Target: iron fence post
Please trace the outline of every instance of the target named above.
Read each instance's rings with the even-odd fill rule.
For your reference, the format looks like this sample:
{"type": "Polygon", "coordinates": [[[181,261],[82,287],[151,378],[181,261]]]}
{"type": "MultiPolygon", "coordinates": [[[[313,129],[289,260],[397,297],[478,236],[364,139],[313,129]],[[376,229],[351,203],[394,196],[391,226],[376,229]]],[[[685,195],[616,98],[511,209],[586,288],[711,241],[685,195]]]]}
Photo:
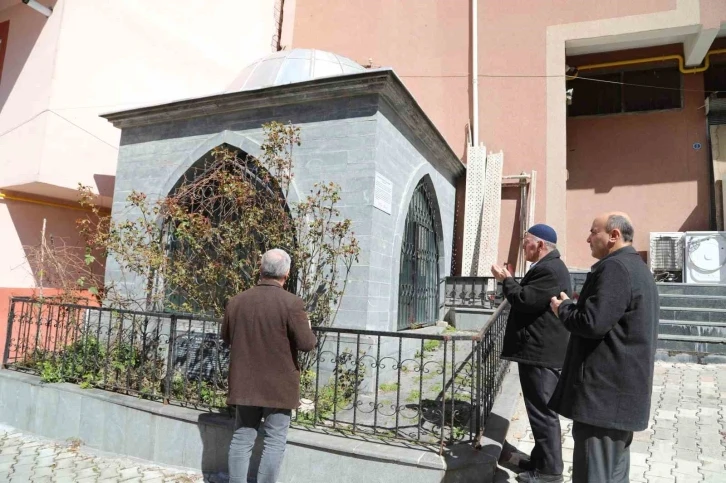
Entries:
{"type": "Polygon", "coordinates": [[[167,362],[165,382],[164,393],[164,404],[169,404],[171,399],[171,388],[173,381],[173,359],[175,340],[175,335],[177,323],[177,318],[176,314],[172,314],[170,320],[168,351],[167,356],[167,362]]]}
{"type": "Polygon", "coordinates": [[[12,327],[14,319],[15,301],[11,297],[8,317],[7,330],[4,350],[3,359],[3,367],[5,367],[9,358],[12,332],[12,327]]]}

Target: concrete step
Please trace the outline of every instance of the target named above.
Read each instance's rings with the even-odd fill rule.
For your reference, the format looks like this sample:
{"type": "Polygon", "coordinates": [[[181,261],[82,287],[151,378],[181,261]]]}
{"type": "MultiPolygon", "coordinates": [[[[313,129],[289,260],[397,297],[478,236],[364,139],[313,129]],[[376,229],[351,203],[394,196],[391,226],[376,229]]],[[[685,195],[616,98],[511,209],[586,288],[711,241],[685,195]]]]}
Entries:
{"type": "Polygon", "coordinates": [[[662,349],[674,352],[681,352],[707,354],[726,354],[726,338],[722,337],[707,337],[683,335],[660,334],[657,345],[658,349],[662,349]]]}
{"type": "Polygon", "coordinates": [[[496,309],[469,307],[446,307],[443,319],[444,320],[454,326],[457,330],[466,331],[478,331],[484,326],[496,309]]]}
{"type": "Polygon", "coordinates": [[[703,308],[683,307],[668,307],[661,304],[660,313],[660,321],[687,321],[710,322],[719,322],[726,323],[726,309],[703,308]]]}
{"type": "Polygon", "coordinates": [[[655,356],[656,360],[673,363],[694,363],[703,365],[708,364],[726,364],[726,355],[720,354],[709,354],[693,352],[662,349],[657,349],[655,356]]]}
{"type": "Polygon", "coordinates": [[[662,294],[660,297],[660,301],[661,307],[674,307],[693,308],[716,309],[726,309],[726,296],[706,296],[696,295],[674,294],[662,294]]]}
{"type": "Polygon", "coordinates": [[[726,322],[683,321],[677,320],[661,320],[659,327],[659,336],[666,335],[704,337],[713,337],[726,339],[726,322]]]}
{"type": "Polygon", "coordinates": [[[659,293],[662,295],[691,295],[714,296],[726,296],[726,285],[702,284],[667,283],[658,283],[657,285],[659,293]]]}

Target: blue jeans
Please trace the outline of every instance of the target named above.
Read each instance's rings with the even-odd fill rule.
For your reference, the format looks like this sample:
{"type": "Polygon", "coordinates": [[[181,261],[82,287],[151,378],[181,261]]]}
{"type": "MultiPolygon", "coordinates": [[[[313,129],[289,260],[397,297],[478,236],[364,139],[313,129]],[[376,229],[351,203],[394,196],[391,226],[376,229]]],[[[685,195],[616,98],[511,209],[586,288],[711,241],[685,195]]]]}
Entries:
{"type": "Polygon", "coordinates": [[[291,410],[248,406],[236,406],[235,429],[229,451],[229,483],[247,483],[247,479],[250,459],[260,424],[264,417],[264,431],[263,450],[256,479],[257,483],[276,483],[280,470],[285,451],[286,439],[291,417],[291,410]]]}

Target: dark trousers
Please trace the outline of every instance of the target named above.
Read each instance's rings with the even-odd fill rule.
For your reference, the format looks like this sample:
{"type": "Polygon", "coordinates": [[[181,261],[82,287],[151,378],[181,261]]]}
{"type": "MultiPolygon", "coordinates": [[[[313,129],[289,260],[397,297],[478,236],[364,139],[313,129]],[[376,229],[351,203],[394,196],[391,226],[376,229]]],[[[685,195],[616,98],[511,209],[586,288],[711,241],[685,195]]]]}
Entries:
{"type": "Polygon", "coordinates": [[[572,483],[629,483],[630,447],[633,437],[633,431],[616,430],[598,427],[575,421],[574,420],[572,430],[574,442],[572,483]]]}
{"type": "Polygon", "coordinates": [[[558,475],[563,471],[561,433],[559,415],[547,407],[549,401],[559,380],[561,370],[519,363],[519,374],[523,397],[535,443],[530,459],[534,467],[542,473],[558,475]]]}

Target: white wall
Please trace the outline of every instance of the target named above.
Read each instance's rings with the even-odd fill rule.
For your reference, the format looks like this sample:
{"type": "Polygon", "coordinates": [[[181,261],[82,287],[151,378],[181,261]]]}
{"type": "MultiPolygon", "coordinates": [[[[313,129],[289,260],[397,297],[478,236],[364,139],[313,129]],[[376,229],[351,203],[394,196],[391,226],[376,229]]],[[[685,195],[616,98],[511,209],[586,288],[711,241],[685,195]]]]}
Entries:
{"type": "Polygon", "coordinates": [[[0,185],[5,187],[37,181],[67,188],[70,197],[78,181],[94,186],[94,175],[114,175],[120,132],[98,116],[103,113],[221,92],[245,65],[271,52],[271,39],[274,32],[274,0],[185,0],[59,0],[48,19],[19,2],[0,12],[0,21],[7,18],[11,20],[5,71],[0,89],[0,99],[7,97],[0,116],[0,133],[25,124],[0,138],[0,185]],[[6,73],[12,77],[17,73],[17,82],[5,82],[6,73]]]}
{"type": "MultiPolygon", "coordinates": [[[[10,27],[0,89],[0,188],[54,198],[75,199],[78,181],[96,187],[101,176],[106,182],[115,175],[120,131],[98,115],[130,108],[222,92],[246,65],[272,51],[271,43],[274,30],[274,0],[57,0],[39,0],[55,9],[49,19],[16,0],[0,0],[0,22],[10,20],[10,27]]],[[[78,212],[14,202],[0,202],[1,254],[0,287],[30,287],[35,282],[25,259],[24,245],[33,244],[43,218],[47,216],[54,231],[72,237],[78,212]]]]}

